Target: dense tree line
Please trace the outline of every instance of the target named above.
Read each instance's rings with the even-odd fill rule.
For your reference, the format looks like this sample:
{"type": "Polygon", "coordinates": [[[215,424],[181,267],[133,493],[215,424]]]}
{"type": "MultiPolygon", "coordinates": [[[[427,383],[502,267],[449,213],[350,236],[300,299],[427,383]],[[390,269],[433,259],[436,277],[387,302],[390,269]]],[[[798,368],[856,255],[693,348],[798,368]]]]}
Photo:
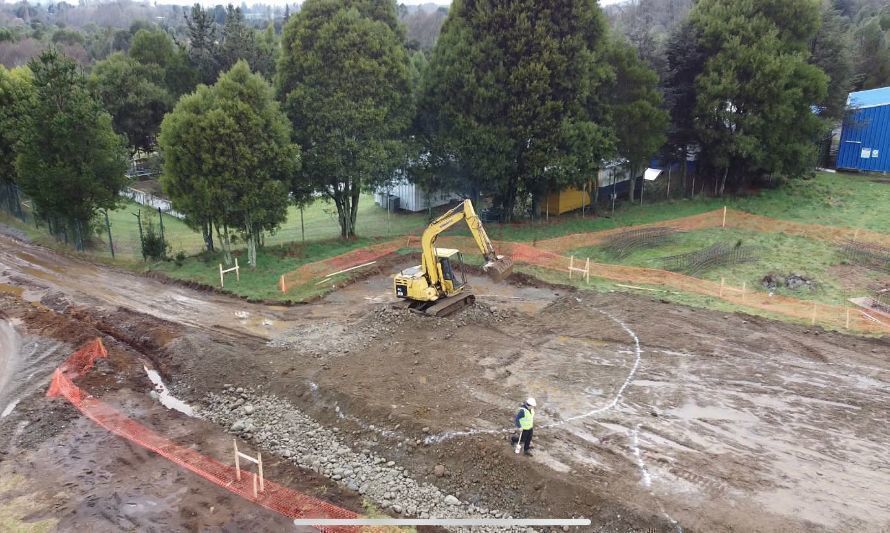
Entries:
{"type": "MultiPolygon", "coordinates": [[[[540,212],[549,193],[568,187],[598,191],[597,172],[606,162],[621,162],[632,176],[639,176],[652,157],[683,163],[694,154],[712,195],[737,190],[754,181],[803,176],[813,168],[816,141],[844,111],[848,90],[890,84],[888,45],[890,9],[871,0],[641,0],[610,11],[614,28],[595,0],[455,0],[447,11],[410,9],[390,0],[306,0],[299,9],[288,7],[257,25],[237,6],[178,9],[176,25],[133,22],[129,27],[81,30],[35,25],[41,13],[22,3],[14,13],[34,18],[26,28],[2,30],[0,42],[21,42],[39,32],[45,48],[24,67],[0,71],[0,191],[7,200],[20,189],[33,198],[37,213],[59,234],[82,240],[97,212],[115,206],[126,154],[158,152],[164,160],[163,187],[190,225],[203,233],[208,250],[218,244],[228,253],[232,235],[246,240],[252,265],[265,232],[274,231],[284,219],[288,203],[304,203],[321,196],[335,204],[343,238],[356,236],[360,194],[406,177],[428,194],[449,190],[491,199],[503,221],[540,212]],[[430,23],[422,39],[404,22],[410,18],[430,23]],[[73,46],[86,51],[86,62],[67,53],[73,46]]],[[[72,8],[56,4],[55,15],[72,8]]],[[[636,195],[632,179],[627,197],[636,195]]]]}

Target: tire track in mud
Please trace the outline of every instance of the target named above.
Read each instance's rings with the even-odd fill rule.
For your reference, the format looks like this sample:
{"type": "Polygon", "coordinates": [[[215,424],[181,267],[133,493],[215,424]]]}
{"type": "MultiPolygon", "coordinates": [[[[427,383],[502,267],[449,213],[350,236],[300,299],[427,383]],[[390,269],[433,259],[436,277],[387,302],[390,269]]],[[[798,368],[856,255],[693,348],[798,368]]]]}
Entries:
{"type": "MultiPolygon", "coordinates": [[[[584,306],[584,309],[604,315],[620,327],[632,338],[634,343],[633,347],[634,363],[625,380],[610,401],[600,407],[587,412],[554,422],[540,425],[541,430],[564,425],[568,423],[601,414],[615,408],[621,399],[626,389],[632,382],[641,363],[642,353],[639,339],[633,330],[622,321],[613,315],[605,311],[584,306]]],[[[436,444],[456,438],[487,434],[503,434],[515,432],[515,428],[506,428],[504,429],[480,429],[464,431],[448,432],[428,436],[423,440],[427,444],[436,444]]]]}

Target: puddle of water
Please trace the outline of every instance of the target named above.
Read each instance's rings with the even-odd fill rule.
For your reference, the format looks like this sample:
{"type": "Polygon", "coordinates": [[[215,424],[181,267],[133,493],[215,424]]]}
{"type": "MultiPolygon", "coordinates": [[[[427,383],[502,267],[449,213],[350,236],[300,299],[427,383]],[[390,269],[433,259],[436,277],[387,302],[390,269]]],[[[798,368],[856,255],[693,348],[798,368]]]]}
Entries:
{"type": "Polygon", "coordinates": [[[7,406],[0,415],[0,418],[4,418],[10,415],[21,400],[20,398],[13,401],[9,404],[7,406]]]}
{"type": "Polygon", "coordinates": [[[755,422],[759,419],[752,414],[738,410],[721,406],[701,406],[693,402],[687,402],[681,407],[668,410],[669,413],[682,419],[689,420],[722,420],[744,422],[755,422]]]}
{"type": "Polygon", "coordinates": [[[181,400],[173,396],[167,388],[157,371],[147,368],[145,365],[144,368],[149,378],[155,386],[158,395],[158,399],[160,403],[169,409],[175,410],[191,417],[200,418],[195,411],[193,407],[181,400]]]}

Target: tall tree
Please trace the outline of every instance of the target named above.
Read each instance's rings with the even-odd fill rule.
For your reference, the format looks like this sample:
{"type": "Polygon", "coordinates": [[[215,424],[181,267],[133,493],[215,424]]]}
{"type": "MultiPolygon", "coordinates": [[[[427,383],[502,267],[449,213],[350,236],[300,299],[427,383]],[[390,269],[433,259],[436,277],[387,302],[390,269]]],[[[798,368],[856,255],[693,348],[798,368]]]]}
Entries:
{"type": "Polygon", "coordinates": [[[447,143],[455,149],[464,167],[472,170],[471,178],[487,192],[494,193],[506,220],[512,217],[519,195],[530,196],[535,208],[551,189],[587,181],[605,156],[613,154],[613,142],[598,92],[610,71],[602,60],[606,29],[602,13],[594,0],[561,0],[550,2],[523,0],[507,3],[494,0],[455,0],[432,55],[427,86],[447,143]]]}
{"type": "Polygon", "coordinates": [[[822,104],[824,116],[836,119],[842,118],[846,107],[847,96],[852,88],[854,80],[853,43],[850,37],[850,22],[829,4],[822,6],[821,24],[810,45],[810,63],[819,67],[829,78],[826,100],[822,104]]]}
{"type": "Polygon", "coordinates": [[[168,34],[162,31],[141,29],[134,36],[128,55],[143,65],[161,68],[162,76],[161,83],[173,97],[177,98],[182,95],[193,90],[198,81],[198,72],[190,65],[187,51],[182,47],[176,44],[168,34]]]}
{"type": "Polygon", "coordinates": [[[276,85],[278,93],[293,124],[297,141],[303,148],[303,169],[301,175],[314,189],[332,200],[337,208],[342,238],[354,237],[359,198],[362,191],[389,180],[404,158],[403,136],[410,118],[410,86],[407,54],[404,48],[393,1],[353,0],[306,0],[299,13],[292,16],[283,33],[282,54],[277,70],[276,85]]]}
{"type": "Polygon", "coordinates": [[[189,43],[188,54],[189,58],[199,74],[198,78],[201,83],[208,84],[213,84],[216,80],[220,71],[218,45],[217,27],[212,14],[196,3],[191,9],[189,15],[184,15],[188,29],[189,43]]]}
{"type": "Polygon", "coordinates": [[[639,58],[636,51],[630,44],[618,39],[613,39],[608,50],[608,59],[615,72],[614,79],[606,91],[611,121],[617,140],[618,154],[627,160],[632,178],[630,182],[629,195],[630,200],[634,199],[636,178],[640,175],[650,159],[664,145],[668,123],[668,114],[663,108],[663,98],[658,89],[658,75],[639,58]]]}
{"type": "Polygon", "coordinates": [[[159,127],[165,113],[172,107],[173,99],[164,86],[164,73],[158,65],[144,65],[118,51],[95,66],[89,79],[91,88],[102,102],[104,107],[112,116],[115,131],[126,136],[131,152],[152,150],[159,127]]]}
{"type": "Polygon", "coordinates": [[[248,263],[255,268],[257,249],[263,232],[275,230],[286,217],[289,182],[299,162],[299,148],[292,143],[289,122],[274,99],[272,88],[260,75],[251,73],[246,62],[240,61],[213,86],[199,86],[196,92],[183,97],[163,121],[159,141],[165,160],[161,183],[176,209],[186,213],[188,221],[206,232],[211,224],[215,225],[229,260],[229,229],[239,230],[248,244],[248,263]]]}
{"type": "Polygon", "coordinates": [[[271,72],[271,59],[268,55],[264,55],[260,49],[255,32],[246,22],[242,10],[229,4],[226,11],[226,18],[222,30],[220,48],[220,61],[222,70],[229,70],[238,60],[245,60],[253,71],[268,76],[271,72]]]}
{"type": "Polygon", "coordinates": [[[696,128],[708,161],[721,177],[715,184],[715,192],[722,194],[728,181],[740,186],[759,176],[801,176],[815,165],[816,141],[824,126],[811,107],[824,101],[827,93],[827,77],[819,68],[808,63],[808,46],[819,27],[820,13],[818,0],[699,0],[691,14],[691,21],[700,33],[700,42],[709,58],[697,82],[696,128]]]}
{"type": "Polygon", "coordinates": [[[0,65],[0,205],[4,205],[11,211],[20,215],[20,205],[16,187],[17,175],[15,164],[18,151],[18,144],[21,133],[21,126],[26,117],[28,111],[33,104],[33,90],[30,70],[23,68],[18,68],[11,71],[0,65]]]}
{"type": "Polygon", "coordinates": [[[687,190],[687,161],[694,146],[699,145],[695,127],[694,114],[697,99],[696,82],[699,75],[703,72],[707,58],[706,53],[701,45],[696,27],[687,21],[676,28],[669,37],[665,55],[667,65],[663,80],[663,92],[670,119],[667,141],[667,152],[669,159],[681,161],[681,184],[684,194],[687,190]]]}
{"type": "Polygon", "coordinates": [[[70,228],[77,248],[83,249],[90,223],[99,208],[114,208],[118,200],[118,194],[125,184],[126,159],[123,141],[113,130],[111,117],[87,88],[85,81],[73,60],[50,48],[29,64],[34,77],[34,104],[22,125],[22,135],[17,164],[20,186],[32,199],[38,215],[48,222],[53,233],[67,237],[70,228]]]}

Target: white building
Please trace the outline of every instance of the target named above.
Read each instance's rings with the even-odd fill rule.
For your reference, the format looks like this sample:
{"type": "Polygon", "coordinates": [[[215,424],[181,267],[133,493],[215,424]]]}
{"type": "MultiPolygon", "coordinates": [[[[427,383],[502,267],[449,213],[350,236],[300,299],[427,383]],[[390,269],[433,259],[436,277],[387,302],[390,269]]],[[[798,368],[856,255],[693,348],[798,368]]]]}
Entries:
{"type": "Polygon", "coordinates": [[[427,196],[419,186],[404,179],[395,181],[386,187],[379,187],[374,194],[375,203],[383,208],[400,209],[413,212],[418,212],[443,205],[462,198],[459,194],[451,192],[440,192],[427,196]],[[399,205],[394,205],[392,201],[397,201],[399,205]]]}

